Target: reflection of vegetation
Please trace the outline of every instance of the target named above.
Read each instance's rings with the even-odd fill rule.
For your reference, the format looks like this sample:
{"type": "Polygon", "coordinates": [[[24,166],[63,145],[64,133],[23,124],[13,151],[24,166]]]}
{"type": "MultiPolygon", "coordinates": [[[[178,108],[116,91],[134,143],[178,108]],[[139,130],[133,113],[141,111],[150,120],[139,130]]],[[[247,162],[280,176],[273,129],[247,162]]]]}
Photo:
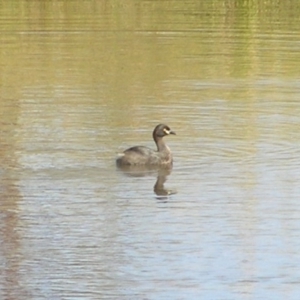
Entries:
{"type": "MultiPolygon", "coordinates": [[[[22,21],[37,26],[41,26],[45,25],[45,20],[49,20],[48,26],[55,27],[59,29],[63,26],[66,31],[70,27],[84,25],[81,23],[71,22],[72,19],[81,20],[89,26],[93,25],[97,27],[105,26],[108,29],[132,29],[151,30],[156,29],[160,30],[173,29],[187,29],[187,26],[194,29],[207,26],[216,26],[224,29],[229,27],[234,29],[233,24],[241,18],[247,24],[247,19],[255,17],[259,24],[269,23],[273,19],[286,21],[277,23],[282,28],[289,28],[290,23],[294,26],[300,26],[297,24],[300,8],[300,2],[297,0],[283,1],[267,0],[263,1],[255,0],[231,0],[191,1],[187,2],[174,0],[168,1],[88,1],[83,3],[82,1],[10,1],[2,2],[0,8],[1,16],[11,17],[17,21],[22,21]],[[62,23],[56,21],[64,19],[69,21],[62,23]]],[[[5,22],[1,25],[7,27],[16,27],[19,22],[5,22]]]]}
{"type": "MultiPolygon", "coordinates": [[[[300,1],[245,0],[173,1],[5,1],[1,5],[2,29],[7,34],[2,36],[2,45],[0,53],[2,83],[7,86],[16,87],[15,92],[20,88],[30,86],[45,86],[50,94],[57,94],[52,88],[58,86],[71,86],[78,89],[78,94],[95,93],[86,97],[96,99],[95,103],[107,106],[113,110],[119,109],[121,114],[130,104],[131,114],[124,117],[133,122],[142,104],[154,103],[162,106],[166,105],[182,80],[204,84],[208,81],[227,81],[233,79],[252,79],[273,74],[286,77],[298,74],[298,69],[300,55],[298,49],[287,56],[286,49],[294,47],[292,34],[299,30],[300,1]],[[95,90],[83,89],[85,85],[93,86],[95,90]],[[292,63],[286,63],[289,58],[292,63]]],[[[155,116],[159,119],[166,114],[162,108],[155,116]]],[[[118,117],[118,122],[124,121],[118,117]]],[[[211,92],[216,93],[212,87],[211,92]]]]}

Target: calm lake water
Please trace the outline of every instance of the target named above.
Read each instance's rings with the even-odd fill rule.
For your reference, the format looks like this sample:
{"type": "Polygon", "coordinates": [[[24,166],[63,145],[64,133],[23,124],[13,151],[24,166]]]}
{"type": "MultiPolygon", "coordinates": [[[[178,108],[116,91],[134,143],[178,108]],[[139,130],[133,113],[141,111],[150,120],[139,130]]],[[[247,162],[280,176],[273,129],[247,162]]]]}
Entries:
{"type": "Polygon", "coordinates": [[[300,49],[300,1],[192,1],[5,1],[0,8],[0,75],[1,92],[0,101],[1,130],[0,143],[0,240],[0,299],[143,299],[298,300],[300,296],[300,49]],[[167,123],[178,135],[165,138],[174,155],[173,170],[118,170],[115,165],[116,154],[130,146],[137,145],[155,146],[152,140],[152,130],[159,123],[167,123]]]}

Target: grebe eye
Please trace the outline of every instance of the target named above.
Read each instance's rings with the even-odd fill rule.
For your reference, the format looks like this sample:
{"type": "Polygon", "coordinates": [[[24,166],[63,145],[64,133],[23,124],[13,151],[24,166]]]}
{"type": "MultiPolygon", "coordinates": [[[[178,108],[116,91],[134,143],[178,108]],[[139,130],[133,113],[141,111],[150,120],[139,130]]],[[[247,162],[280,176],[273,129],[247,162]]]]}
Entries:
{"type": "Polygon", "coordinates": [[[164,128],[163,130],[166,134],[170,134],[170,129],[168,128],[164,128]]]}

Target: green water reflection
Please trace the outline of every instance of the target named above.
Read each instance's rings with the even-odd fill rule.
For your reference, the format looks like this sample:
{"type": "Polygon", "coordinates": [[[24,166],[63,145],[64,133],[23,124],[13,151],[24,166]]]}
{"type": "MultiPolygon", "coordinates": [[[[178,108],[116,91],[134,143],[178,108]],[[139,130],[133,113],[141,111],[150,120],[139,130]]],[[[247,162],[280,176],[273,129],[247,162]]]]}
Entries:
{"type": "MultiPolygon", "coordinates": [[[[156,233],[178,224],[178,230],[191,226],[200,219],[196,214],[203,210],[195,199],[208,199],[206,206],[208,216],[226,213],[233,219],[232,231],[246,232],[245,239],[252,250],[249,266],[256,258],[255,250],[264,258],[256,238],[264,227],[265,214],[259,215],[269,205],[264,203],[265,190],[276,191],[276,183],[285,191],[296,191],[285,198],[293,204],[297,199],[297,156],[295,152],[300,124],[299,84],[300,80],[300,1],[67,1],[2,1],[0,8],[0,73],[1,165],[2,193],[1,216],[3,221],[1,231],[4,246],[0,259],[6,262],[5,274],[0,280],[8,296],[15,299],[22,294],[49,291],[49,300],[61,288],[62,262],[68,264],[68,259],[73,254],[74,264],[67,265],[70,281],[64,282],[71,292],[71,284],[80,282],[72,268],[79,265],[83,280],[94,276],[95,283],[86,285],[97,290],[92,296],[98,297],[97,274],[104,274],[107,291],[114,285],[119,287],[117,298],[124,299],[128,281],[122,277],[126,265],[132,271],[130,249],[137,257],[138,264],[143,266],[143,258],[127,236],[133,236],[142,241],[137,246],[147,243],[154,248],[153,240],[169,239],[156,233]],[[167,176],[149,179],[150,195],[141,188],[149,182],[135,181],[115,174],[114,157],[119,148],[151,141],[151,132],[156,123],[166,122],[179,133],[177,139],[170,142],[175,155],[175,173],[180,179],[167,181],[177,190],[177,184],[183,189],[191,185],[187,199],[182,200],[180,188],[173,209],[167,217],[151,207],[153,190],[163,196],[171,194],[163,187],[167,176]],[[230,213],[209,205],[212,196],[223,200],[224,194],[241,195],[240,209],[229,201],[235,217],[243,212],[241,219],[234,219],[230,213]],[[116,254],[110,256],[111,247],[105,248],[104,258],[111,256],[108,264],[103,263],[98,240],[104,247],[110,242],[116,254]],[[197,168],[203,156],[211,166],[204,173],[200,167],[193,174],[183,170],[197,168]],[[154,217],[157,232],[140,233],[136,223],[146,230],[154,217]],[[150,222],[145,222],[140,213],[145,209],[150,209],[150,222]],[[142,204],[131,207],[131,200],[141,199],[138,190],[144,197],[142,204]],[[76,260],[87,249],[92,252],[84,261],[76,260]],[[280,172],[272,173],[274,166],[283,168],[287,173],[280,172]],[[51,254],[57,261],[45,260],[44,253],[51,254]],[[40,264],[46,267],[40,282],[40,264]],[[103,266],[104,270],[95,272],[94,265],[103,266]],[[89,258],[99,257],[100,262],[96,264],[89,258]],[[273,179],[272,185],[265,177],[265,173],[273,179]],[[181,222],[186,215],[192,216],[193,223],[188,218],[181,222]],[[175,222],[163,226],[169,218],[175,222]],[[252,223],[253,229],[250,235],[247,231],[252,223]],[[227,187],[221,196],[219,188],[227,187]],[[116,228],[111,235],[108,227],[116,228]],[[89,224],[82,231],[81,224],[89,224]],[[17,285],[23,288],[13,291],[17,285]],[[288,180],[278,181],[285,176],[288,180]],[[126,188],[128,195],[123,199],[126,188]],[[86,244],[79,244],[83,238],[86,244]]],[[[206,237],[206,242],[221,246],[226,237],[217,225],[203,222],[208,232],[214,225],[215,235],[206,237]]],[[[162,251],[176,261],[178,240],[175,232],[169,231],[176,236],[173,243],[164,243],[162,251]],[[167,251],[169,244],[175,251],[167,251]]],[[[212,253],[194,232],[183,232],[181,237],[190,236],[188,250],[193,249],[192,238],[199,238],[203,252],[212,253]]],[[[191,265],[203,264],[210,270],[197,252],[191,265]]],[[[286,256],[278,251],[276,261],[292,259],[287,250],[286,256]]],[[[278,208],[278,225],[287,216],[278,208]]],[[[292,219],[289,224],[298,237],[299,230],[292,219]]],[[[241,245],[234,245],[237,252],[246,253],[241,245]]],[[[216,300],[218,295],[210,291],[207,295],[216,300]]],[[[255,284],[254,279],[249,285],[248,295],[255,284]]],[[[241,270],[237,266],[234,275],[238,277],[241,270]]],[[[215,290],[221,287],[215,281],[215,290]]]]}

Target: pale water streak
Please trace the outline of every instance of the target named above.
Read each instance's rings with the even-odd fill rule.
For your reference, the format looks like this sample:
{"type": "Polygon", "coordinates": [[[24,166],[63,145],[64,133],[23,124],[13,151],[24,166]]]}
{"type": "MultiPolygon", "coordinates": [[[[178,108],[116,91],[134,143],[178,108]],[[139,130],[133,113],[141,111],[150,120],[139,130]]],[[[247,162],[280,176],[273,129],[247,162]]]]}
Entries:
{"type": "Polygon", "coordinates": [[[0,62],[1,83],[0,192],[0,299],[8,299],[275,299],[299,300],[300,291],[300,211],[299,207],[300,157],[299,144],[300,132],[299,5],[297,1],[215,1],[127,1],[88,1],[6,2],[1,8],[1,39],[0,62]],[[151,136],[154,125],[165,122],[178,134],[165,138],[174,155],[173,170],[151,169],[117,169],[114,162],[118,151],[134,145],[155,146],[151,136]]]}

